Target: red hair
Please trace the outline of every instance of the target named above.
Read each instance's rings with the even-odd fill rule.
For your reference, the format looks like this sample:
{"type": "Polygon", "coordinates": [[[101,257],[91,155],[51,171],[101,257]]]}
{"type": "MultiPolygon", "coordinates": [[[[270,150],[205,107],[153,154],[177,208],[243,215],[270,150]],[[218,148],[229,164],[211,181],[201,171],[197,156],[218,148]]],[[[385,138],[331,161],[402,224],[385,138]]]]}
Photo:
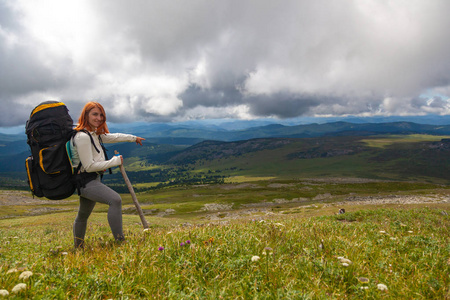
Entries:
{"type": "Polygon", "coordinates": [[[106,121],[106,115],[105,111],[103,107],[100,103],[92,101],[88,102],[88,104],[87,102],[82,111],[78,121],[78,124],[75,128],[75,130],[79,131],[83,129],[87,129],[89,131],[94,131],[94,128],[91,128],[88,121],[88,116],[91,110],[95,108],[99,109],[103,115],[103,123],[95,130],[96,134],[102,134],[109,133],[108,126],[107,128],[106,121]]]}

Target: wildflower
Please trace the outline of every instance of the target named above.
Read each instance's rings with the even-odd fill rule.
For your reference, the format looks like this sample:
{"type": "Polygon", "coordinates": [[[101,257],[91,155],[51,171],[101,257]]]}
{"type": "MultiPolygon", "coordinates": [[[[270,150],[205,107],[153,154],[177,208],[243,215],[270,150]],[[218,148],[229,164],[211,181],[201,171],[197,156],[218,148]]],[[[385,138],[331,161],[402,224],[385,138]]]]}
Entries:
{"type": "Polygon", "coordinates": [[[347,263],[342,263],[342,266],[347,267],[350,265],[347,263]]]}
{"type": "Polygon", "coordinates": [[[11,292],[15,294],[16,294],[26,289],[26,284],[24,283],[20,283],[15,286],[13,288],[11,292]]]}
{"type": "Polygon", "coordinates": [[[184,243],[189,244],[192,242],[189,240],[188,240],[184,243]]]}
{"type": "Polygon", "coordinates": [[[61,255],[68,255],[68,252],[62,252],[61,255]]]}
{"type": "Polygon", "coordinates": [[[9,292],[7,290],[3,289],[1,289],[0,292],[0,296],[5,297],[9,295],[9,292]]]}
{"type": "Polygon", "coordinates": [[[161,246],[157,249],[160,251],[163,251],[164,249],[165,248],[161,246]]]}
{"type": "Polygon", "coordinates": [[[182,247],[186,244],[183,242],[181,242],[180,245],[182,247]]]}
{"type": "Polygon", "coordinates": [[[366,290],[370,287],[366,286],[363,286],[359,288],[362,290],[366,290]]]}
{"type": "Polygon", "coordinates": [[[17,272],[19,271],[15,268],[11,268],[13,269],[8,270],[6,274],[8,274],[17,272]]]}
{"type": "Polygon", "coordinates": [[[268,255],[266,254],[272,255],[273,249],[269,247],[265,247],[263,252],[261,253],[264,255],[268,255]]]}
{"type": "Polygon", "coordinates": [[[209,246],[208,245],[213,243],[214,239],[212,236],[211,238],[210,238],[206,241],[203,242],[205,246],[209,246]]]}
{"type": "Polygon", "coordinates": [[[384,291],[388,290],[387,286],[384,284],[378,284],[377,287],[379,290],[384,291]]]}
{"type": "Polygon", "coordinates": [[[260,258],[259,256],[252,256],[251,261],[253,262],[255,262],[261,259],[260,258]]]}
{"type": "Polygon", "coordinates": [[[413,231],[408,231],[408,233],[413,233],[413,231]]]}
{"type": "Polygon", "coordinates": [[[339,257],[341,258],[339,259],[342,264],[344,264],[344,263],[348,265],[353,264],[351,263],[353,262],[348,259],[343,257],[339,257]]]}
{"type": "Polygon", "coordinates": [[[324,242],[322,238],[320,245],[319,243],[319,248],[322,249],[324,249],[324,242]]]}
{"type": "Polygon", "coordinates": [[[23,279],[24,280],[28,279],[29,277],[33,275],[34,274],[30,271],[26,271],[22,272],[19,276],[19,279],[23,279]]]}
{"type": "Polygon", "coordinates": [[[385,234],[387,232],[383,230],[382,230],[378,232],[382,233],[380,234],[385,234]]]}

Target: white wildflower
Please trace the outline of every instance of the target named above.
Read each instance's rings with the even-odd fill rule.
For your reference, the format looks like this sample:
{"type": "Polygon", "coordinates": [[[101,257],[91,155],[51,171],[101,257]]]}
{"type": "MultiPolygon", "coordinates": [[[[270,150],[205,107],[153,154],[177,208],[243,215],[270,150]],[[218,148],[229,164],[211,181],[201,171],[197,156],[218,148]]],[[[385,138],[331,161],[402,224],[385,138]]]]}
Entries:
{"type": "Polygon", "coordinates": [[[8,270],[6,274],[8,274],[18,272],[18,269],[14,268],[13,268],[9,270],[8,270]]]}
{"type": "Polygon", "coordinates": [[[384,284],[378,284],[377,287],[379,290],[384,291],[388,290],[387,286],[384,284]]]}
{"type": "Polygon", "coordinates": [[[24,280],[28,279],[29,277],[33,275],[34,274],[30,271],[25,271],[23,272],[19,275],[19,279],[24,280]]]}
{"type": "Polygon", "coordinates": [[[342,264],[346,263],[347,264],[349,265],[352,264],[352,261],[346,258],[341,257],[340,259],[339,259],[342,264]]]}
{"type": "Polygon", "coordinates": [[[15,286],[13,288],[11,292],[15,294],[16,294],[26,289],[26,284],[24,283],[20,283],[15,286]]]}
{"type": "Polygon", "coordinates": [[[384,234],[387,232],[383,230],[382,230],[380,231],[379,232],[379,233],[384,234]]]}
{"type": "Polygon", "coordinates": [[[259,256],[252,256],[251,261],[253,262],[255,262],[261,259],[260,258],[259,256]]]}
{"type": "Polygon", "coordinates": [[[62,252],[61,255],[68,255],[68,252],[62,252]]]}
{"type": "Polygon", "coordinates": [[[342,263],[342,266],[347,267],[350,265],[347,263],[342,263]]]}
{"type": "Polygon", "coordinates": [[[0,292],[0,296],[5,297],[9,295],[9,292],[7,290],[3,289],[1,289],[0,292]]]}
{"type": "Polygon", "coordinates": [[[413,233],[413,231],[408,231],[408,233],[413,233]]]}
{"type": "Polygon", "coordinates": [[[359,288],[362,290],[366,290],[370,288],[367,286],[363,286],[359,288]]]}

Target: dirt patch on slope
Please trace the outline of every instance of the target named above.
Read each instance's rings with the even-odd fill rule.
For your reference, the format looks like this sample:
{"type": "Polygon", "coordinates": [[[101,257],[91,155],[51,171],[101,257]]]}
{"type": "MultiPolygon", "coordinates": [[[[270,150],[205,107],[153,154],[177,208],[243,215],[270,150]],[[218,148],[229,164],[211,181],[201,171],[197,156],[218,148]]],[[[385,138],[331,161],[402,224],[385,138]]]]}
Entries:
{"type": "MultiPolygon", "coordinates": [[[[48,200],[44,198],[41,199],[36,197],[33,198],[30,192],[20,191],[15,191],[5,190],[0,192],[0,206],[9,205],[26,205],[49,204],[55,204],[57,201],[52,200],[48,200]]],[[[59,204],[71,202],[75,200],[58,200],[57,202],[59,204]]]]}

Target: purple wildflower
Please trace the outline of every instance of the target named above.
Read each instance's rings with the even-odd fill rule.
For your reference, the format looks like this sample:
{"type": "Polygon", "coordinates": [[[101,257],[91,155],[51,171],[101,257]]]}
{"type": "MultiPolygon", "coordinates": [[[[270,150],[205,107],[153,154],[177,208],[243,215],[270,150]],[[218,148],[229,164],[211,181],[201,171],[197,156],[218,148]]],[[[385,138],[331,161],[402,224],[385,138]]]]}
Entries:
{"type": "Polygon", "coordinates": [[[184,246],[186,244],[182,242],[181,241],[180,246],[184,246]]]}
{"type": "Polygon", "coordinates": [[[188,240],[187,239],[186,244],[190,244],[191,242],[192,241],[188,240]]]}
{"type": "Polygon", "coordinates": [[[164,249],[165,248],[161,246],[157,249],[160,251],[163,251],[164,249]]]}

